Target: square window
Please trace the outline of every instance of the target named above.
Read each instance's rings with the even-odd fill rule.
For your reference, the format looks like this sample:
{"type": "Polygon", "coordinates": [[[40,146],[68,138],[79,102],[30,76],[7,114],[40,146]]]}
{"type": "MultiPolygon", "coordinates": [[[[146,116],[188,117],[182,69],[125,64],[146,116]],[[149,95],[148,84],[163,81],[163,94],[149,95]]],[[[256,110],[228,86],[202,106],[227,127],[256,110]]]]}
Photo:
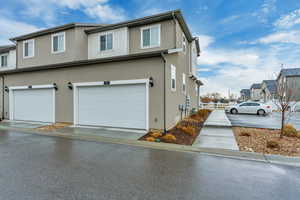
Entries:
{"type": "Polygon", "coordinates": [[[146,27],[142,28],[141,31],[141,48],[148,48],[159,47],[160,45],[160,25],[153,25],[155,26],[146,27]]]}
{"type": "Polygon", "coordinates": [[[100,51],[112,50],[113,48],[113,34],[111,33],[106,34],[100,35],[100,51]]]}
{"type": "Polygon", "coordinates": [[[34,57],[34,40],[32,39],[33,40],[28,40],[23,42],[23,58],[27,58],[34,57]]]}
{"type": "Polygon", "coordinates": [[[1,67],[7,67],[8,63],[8,55],[1,55],[1,61],[0,59],[1,63],[1,67]]]}
{"type": "Polygon", "coordinates": [[[52,35],[52,53],[60,53],[65,51],[65,32],[61,32],[63,33],[59,33],[52,35]]]}

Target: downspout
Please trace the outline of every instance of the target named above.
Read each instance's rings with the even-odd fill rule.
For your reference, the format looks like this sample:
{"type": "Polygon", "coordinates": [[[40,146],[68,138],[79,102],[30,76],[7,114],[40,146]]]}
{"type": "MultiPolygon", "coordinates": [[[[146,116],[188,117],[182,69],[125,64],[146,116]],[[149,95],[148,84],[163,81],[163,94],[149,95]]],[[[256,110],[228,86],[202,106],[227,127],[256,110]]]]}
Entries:
{"type": "Polygon", "coordinates": [[[4,76],[3,75],[1,76],[2,80],[2,109],[1,120],[0,120],[1,122],[4,118],[4,92],[5,94],[4,88],[5,90],[4,83],[4,76]]]}
{"type": "Polygon", "coordinates": [[[197,84],[197,110],[201,109],[200,108],[200,84],[197,84]]]}
{"type": "Polygon", "coordinates": [[[174,49],[178,48],[177,47],[177,31],[176,24],[177,26],[175,14],[173,11],[172,13],[174,25],[174,49]]]}
{"type": "Polygon", "coordinates": [[[164,121],[163,119],[164,123],[164,130],[163,134],[166,134],[167,133],[166,122],[166,59],[164,55],[164,53],[161,53],[162,58],[164,63],[164,80],[163,78],[164,84],[163,99],[164,103],[163,101],[164,109],[164,121]]]}

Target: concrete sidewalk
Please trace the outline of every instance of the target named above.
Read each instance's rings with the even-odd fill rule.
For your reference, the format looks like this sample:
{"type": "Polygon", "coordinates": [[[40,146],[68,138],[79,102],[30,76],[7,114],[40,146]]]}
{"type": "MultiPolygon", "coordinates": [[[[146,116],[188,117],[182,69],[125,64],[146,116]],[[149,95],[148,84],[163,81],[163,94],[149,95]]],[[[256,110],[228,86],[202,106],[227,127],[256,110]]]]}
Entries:
{"type": "Polygon", "coordinates": [[[232,125],[230,121],[227,117],[224,110],[213,110],[213,111],[209,116],[207,120],[205,121],[204,126],[208,126],[225,127],[232,127],[232,125]]]}
{"type": "Polygon", "coordinates": [[[194,147],[203,148],[215,148],[231,150],[239,150],[239,149],[237,144],[233,133],[231,124],[223,110],[214,110],[210,115],[204,124],[204,126],[201,131],[200,134],[192,146],[194,147]]]}

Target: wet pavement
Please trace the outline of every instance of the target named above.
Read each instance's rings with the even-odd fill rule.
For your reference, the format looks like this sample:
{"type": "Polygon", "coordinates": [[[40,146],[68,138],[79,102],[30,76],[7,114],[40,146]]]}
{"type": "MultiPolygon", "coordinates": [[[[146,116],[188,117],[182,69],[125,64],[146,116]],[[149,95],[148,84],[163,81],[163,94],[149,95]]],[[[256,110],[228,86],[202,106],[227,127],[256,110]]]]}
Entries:
{"type": "MultiPolygon", "coordinates": [[[[227,113],[228,118],[231,122],[232,126],[253,127],[258,128],[262,128],[279,129],[280,127],[281,121],[281,117],[279,112],[274,112],[270,114],[265,116],[252,115],[244,114],[237,114],[235,115],[227,113]]],[[[289,118],[288,123],[290,123],[294,125],[296,129],[300,130],[300,112],[294,112],[289,118]]]]}
{"type": "Polygon", "coordinates": [[[183,199],[192,200],[201,199],[210,200],[221,199],[230,200],[251,199],[294,200],[300,197],[300,168],[258,162],[225,158],[196,153],[176,152],[150,149],[117,144],[89,142],[52,137],[34,135],[17,132],[0,130],[0,199],[11,200],[82,200],[96,200],[106,199],[115,200],[119,199],[130,200],[155,200],[159,199],[168,200],[183,199]]]}

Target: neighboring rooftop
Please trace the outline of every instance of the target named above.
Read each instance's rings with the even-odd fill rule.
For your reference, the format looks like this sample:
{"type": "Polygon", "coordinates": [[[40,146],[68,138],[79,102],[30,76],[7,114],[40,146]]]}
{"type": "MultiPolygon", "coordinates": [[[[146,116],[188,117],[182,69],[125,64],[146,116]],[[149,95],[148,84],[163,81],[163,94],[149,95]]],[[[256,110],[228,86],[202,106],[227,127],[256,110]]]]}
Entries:
{"type": "Polygon", "coordinates": [[[284,68],[286,69],[281,69],[280,73],[278,77],[278,79],[281,75],[286,76],[300,76],[300,68],[284,68]]]}
{"type": "Polygon", "coordinates": [[[250,89],[242,89],[240,92],[241,94],[247,97],[250,97],[250,89]]]}
{"type": "Polygon", "coordinates": [[[262,82],[266,83],[266,85],[267,87],[271,94],[272,93],[276,93],[277,89],[276,80],[265,80],[262,82]]]}
{"type": "Polygon", "coordinates": [[[259,83],[255,83],[254,85],[253,83],[250,89],[261,89],[261,84],[259,83]]]}
{"type": "Polygon", "coordinates": [[[16,46],[14,45],[3,45],[5,46],[0,46],[0,53],[2,53],[7,52],[16,48],[16,46]]]}
{"type": "Polygon", "coordinates": [[[105,24],[101,24],[85,23],[70,23],[66,24],[54,27],[47,29],[42,30],[28,34],[16,37],[9,39],[12,41],[16,41],[28,39],[39,36],[45,35],[51,33],[52,33],[69,29],[76,27],[101,27],[105,26],[105,24]]]}

